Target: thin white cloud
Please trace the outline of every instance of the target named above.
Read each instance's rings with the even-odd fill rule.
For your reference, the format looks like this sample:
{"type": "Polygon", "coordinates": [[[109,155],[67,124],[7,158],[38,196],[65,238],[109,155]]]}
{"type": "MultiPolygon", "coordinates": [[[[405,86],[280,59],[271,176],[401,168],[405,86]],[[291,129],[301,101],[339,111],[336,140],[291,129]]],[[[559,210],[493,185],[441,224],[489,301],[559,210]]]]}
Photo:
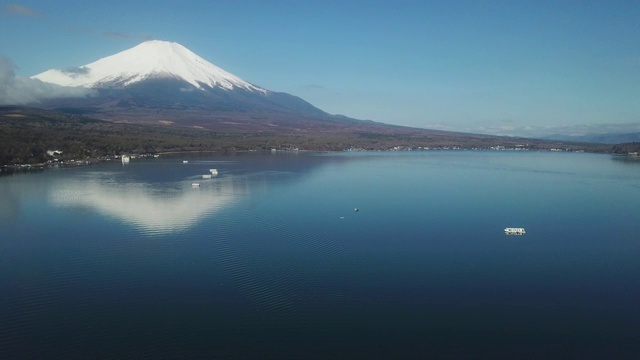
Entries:
{"type": "Polygon", "coordinates": [[[25,17],[29,17],[34,18],[42,16],[41,13],[35,10],[19,4],[9,4],[4,6],[3,11],[6,14],[12,16],[25,17]]]}
{"type": "Polygon", "coordinates": [[[301,86],[305,89],[312,90],[325,90],[326,88],[325,86],[316,84],[308,84],[301,86]]]}
{"type": "Polygon", "coordinates": [[[0,105],[22,105],[35,104],[46,99],[68,97],[84,97],[92,94],[92,90],[83,88],[69,87],[65,87],[43,82],[37,79],[25,78],[16,76],[15,71],[15,66],[12,61],[5,57],[0,57],[0,105]]]}
{"type": "Polygon", "coordinates": [[[533,138],[553,136],[557,135],[562,136],[584,136],[602,134],[619,134],[640,132],[640,122],[635,123],[605,124],[585,124],[563,125],[553,125],[543,126],[527,125],[519,126],[507,124],[489,124],[470,126],[458,126],[439,123],[427,124],[424,128],[436,130],[462,132],[493,135],[527,137],[533,138]]]}
{"type": "Polygon", "coordinates": [[[122,32],[103,32],[102,35],[103,37],[121,39],[126,39],[131,38],[131,34],[122,32]]]}

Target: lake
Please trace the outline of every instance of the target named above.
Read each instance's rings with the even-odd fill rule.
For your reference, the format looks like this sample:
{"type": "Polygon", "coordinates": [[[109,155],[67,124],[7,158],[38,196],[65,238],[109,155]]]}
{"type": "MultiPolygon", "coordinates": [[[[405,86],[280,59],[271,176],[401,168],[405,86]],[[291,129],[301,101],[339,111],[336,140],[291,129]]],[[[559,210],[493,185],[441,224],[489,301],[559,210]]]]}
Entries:
{"type": "Polygon", "coordinates": [[[184,154],[56,169],[0,177],[0,358],[527,358],[640,358],[640,162],[601,154],[499,151],[429,151],[411,152],[184,154]],[[504,227],[525,227],[525,236],[505,236],[504,227]],[[217,177],[203,179],[210,169],[218,169],[217,177]]]}

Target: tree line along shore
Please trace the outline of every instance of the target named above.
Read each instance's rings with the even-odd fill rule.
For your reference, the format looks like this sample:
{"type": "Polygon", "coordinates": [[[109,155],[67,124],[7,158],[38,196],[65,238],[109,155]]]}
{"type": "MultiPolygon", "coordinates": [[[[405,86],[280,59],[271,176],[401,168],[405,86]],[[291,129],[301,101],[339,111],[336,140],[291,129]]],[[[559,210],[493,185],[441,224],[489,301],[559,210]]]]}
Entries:
{"type": "Polygon", "coordinates": [[[638,152],[640,144],[622,144],[614,146],[600,144],[570,143],[481,135],[434,132],[423,130],[386,132],[368,131],[364,128],[347,131],[326,130],[278,132],[252,132],[250,128],[235,132],[228,131],[224,132],[188,127],[113,122],[100,120],[84,116],[43,110],[5,107],[0,109],[0,166],[6,167],[46,165],[55,162],[93,162],[116,158],[123,154],[155,154],[171,152],[214,151],[260,151],[296,149],[314,151],[375,150],[387,151],[396,150],[478,149],[495,150],[548,150],[629,153],[638,152]]]}

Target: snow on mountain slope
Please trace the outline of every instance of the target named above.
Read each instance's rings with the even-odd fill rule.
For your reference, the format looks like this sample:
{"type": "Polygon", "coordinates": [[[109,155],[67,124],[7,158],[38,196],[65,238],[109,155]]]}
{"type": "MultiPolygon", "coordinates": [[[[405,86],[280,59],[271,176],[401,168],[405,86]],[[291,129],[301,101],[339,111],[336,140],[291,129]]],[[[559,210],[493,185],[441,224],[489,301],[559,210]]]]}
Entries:
{"type": "Polygon", "coordinates": [[[257,87],[222,69],[205,60],[178,43],[165,41],[153,40],[144,42],[132,48],[75,69],[51,69],[32,77],[41,81],[66,86],[77,86],[89,88],[124,87],[149,79],[162,78],[182,79],[200,90],[205,86],[230,90],[238,88],[254,92],[266,94],[267,90],[257,87]]]}

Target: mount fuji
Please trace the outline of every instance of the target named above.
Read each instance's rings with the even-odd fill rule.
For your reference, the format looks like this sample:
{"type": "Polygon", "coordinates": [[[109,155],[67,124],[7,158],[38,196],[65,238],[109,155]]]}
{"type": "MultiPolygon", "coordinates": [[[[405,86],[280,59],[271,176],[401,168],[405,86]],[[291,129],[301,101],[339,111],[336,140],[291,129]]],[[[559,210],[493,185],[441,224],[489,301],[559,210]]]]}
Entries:
{"type": "Polygon", "coordinates": [[[60,69],[50,69],[31,78],[63,86],[91,88],[94,95],[81,98],[58,98],[43,101],[40,107],[50,109],[83,114],[107,120],[117,121],[189,125],[218,130],[244,130],[271,131],[277,128],[322,128],[328,126],[334,129],[340,122],[369,124],[374,122],[356,120],[328,114],[298,97],[286,93],[270,91],[250,83],[214,65],[178,43],[165,41],[154,40],[144,42],[132,48],[76,68],[60,69]]]}
{"type": "Polygon", "coordinates": [[[156,40],[152,40],[140,44],[132,48],[80,67],[63,70],[53,69],[44,72],[33,77],[42,81],[64,86],[80,86],[90,88],[108,88],[127,87],[151,79],[174,79],[183,81],[200,90],[219,88],[231,91],[239,89],[266,94],[267,90],[255,86],[225,71],[205,60],[178,43],[156,40]]]}

